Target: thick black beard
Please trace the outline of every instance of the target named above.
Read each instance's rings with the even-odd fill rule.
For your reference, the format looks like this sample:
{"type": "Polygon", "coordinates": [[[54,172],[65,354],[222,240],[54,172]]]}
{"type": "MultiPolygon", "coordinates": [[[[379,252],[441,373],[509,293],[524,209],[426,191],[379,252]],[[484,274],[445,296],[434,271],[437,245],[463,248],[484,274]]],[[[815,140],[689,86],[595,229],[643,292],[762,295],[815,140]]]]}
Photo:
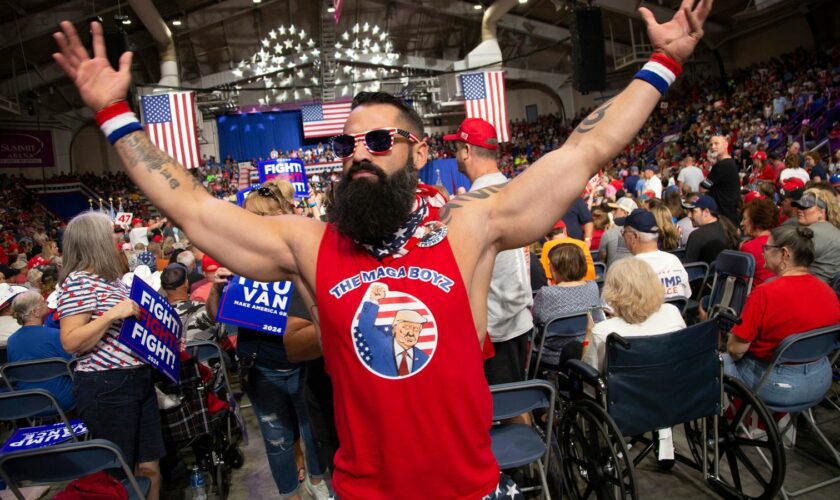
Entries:
{"type": "Polygon", "coordinates": [[[328,220],[336,225],[338,231],[360,243],[369,244],[376,244],[399,229],[406,221],[413,207],[418,180],[412,159],[410,155],[404,167],[391,175],[387,175],[381,168],[368,161],[354,163],[348,171],[343,174],[335,189],[334,202],[328,213],[328,220]],[[360,172],[369,172],[376,175],[376,179],[364,177],[353,180],[353,175],[360,172]]]}

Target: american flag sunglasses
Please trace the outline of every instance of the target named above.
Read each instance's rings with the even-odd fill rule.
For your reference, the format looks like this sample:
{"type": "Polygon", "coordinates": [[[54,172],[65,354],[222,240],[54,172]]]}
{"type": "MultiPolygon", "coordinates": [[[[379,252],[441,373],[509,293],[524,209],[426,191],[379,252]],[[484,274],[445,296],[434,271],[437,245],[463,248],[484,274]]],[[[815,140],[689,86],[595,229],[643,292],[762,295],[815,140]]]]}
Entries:
{"type": "Polygon", "coordinates": [[[374,155],[383,155],[389,153],[393,146],[395,138],[400,137],[414,143],[422,142],[415,135],[408,131],[397,128],[383,128],[370,130],[359,134],[344,134],[333,137],[331,141],[333,152],[337,158],[344,160],[352,157],[355,151],[356,145],[360,139],[364,139],[364,143],[367,150],[374,155]]]}

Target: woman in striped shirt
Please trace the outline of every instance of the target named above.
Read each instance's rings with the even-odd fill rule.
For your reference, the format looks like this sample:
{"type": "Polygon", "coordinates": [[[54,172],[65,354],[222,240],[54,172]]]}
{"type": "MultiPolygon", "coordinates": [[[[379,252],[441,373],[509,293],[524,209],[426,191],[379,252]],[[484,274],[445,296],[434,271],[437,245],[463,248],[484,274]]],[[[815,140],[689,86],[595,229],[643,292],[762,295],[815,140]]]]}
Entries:
{"type": "Polygon", "coordinates": [[[97,212],[87,212],[75,217],[68,225],[63,238],[64,253],[58,304],[61,343],[65,350],[78,356],[74,381],[74,393],[81,418],[95,438],[107,439],[119,446],[128,464],[134,467],[136,474],[147,476],[152,482],[148,499],[158,499],[160,471],[158,461],[165,453],[151,367],[135,356],[130,349],[119,341],[119,333],[124,319],[139,314],[139,306],[129,298],[129,289],[120,280],[123,270],[113,239],[113,226],[107,215],[97,212]]]}

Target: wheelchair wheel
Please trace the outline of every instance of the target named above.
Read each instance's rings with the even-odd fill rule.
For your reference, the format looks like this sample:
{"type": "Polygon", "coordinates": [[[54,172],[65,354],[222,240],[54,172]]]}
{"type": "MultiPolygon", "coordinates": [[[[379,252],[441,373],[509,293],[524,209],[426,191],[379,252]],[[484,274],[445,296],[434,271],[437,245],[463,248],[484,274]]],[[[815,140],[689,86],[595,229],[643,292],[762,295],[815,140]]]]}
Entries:
{"type": "Polygon", "coordinates": [[[595,497],[599,500],[630,499],[635,500],[637,497],[634,468],[623,437],[614,422],[600,406],[589,400],[567,407],[560,425],[560,442],[566,491],[573,500],[583,500],[595,497]]]}
{"type": "MultiPolygon", "coordinates": [[[[724,375],[724,405],[723,414],[718,420],[719,478],[710,478],[711,485],[724,497],[746,499],[771,499],[778,493],[784,480],[785,472],[785,456],[779,430],[769,410],[753,392],[739,380],[724,375]]],[[[696,463],[702,467],[702,432],[699,421],[685,424],[686,437],[696,463]]],[[[707,446],[710,459],[709,473],[713,475],[714,469],[712,419],[707,419],[707,446]]]]}

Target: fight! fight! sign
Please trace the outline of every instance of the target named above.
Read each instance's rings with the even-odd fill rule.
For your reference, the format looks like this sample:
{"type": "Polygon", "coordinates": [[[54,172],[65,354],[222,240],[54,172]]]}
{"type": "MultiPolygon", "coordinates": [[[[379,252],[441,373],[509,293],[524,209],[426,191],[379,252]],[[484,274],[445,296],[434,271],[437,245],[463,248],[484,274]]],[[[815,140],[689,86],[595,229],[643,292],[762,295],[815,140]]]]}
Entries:
{"type": "Polygon", "coordinates": [[[121,329],[119,340],[134,351],[138,356],[164,374],[176,383],[179,383],[180,353],[182,326],[180,318],[176,310],[160,295],[141,279],[133,279],[130,296],[140,307],[140,314],[138,318],[126,318],[121,329]]]}
{"type": "Polygon", "coordinates": [[[307,179],[305,166],[302,160],[295,158],[280,158],[276,159],[263,161],[258,164],[260,183],[277,178],[290,182],[295,190],[295,198],[304,198],[309,196],[309,187],[307,179]]]}

